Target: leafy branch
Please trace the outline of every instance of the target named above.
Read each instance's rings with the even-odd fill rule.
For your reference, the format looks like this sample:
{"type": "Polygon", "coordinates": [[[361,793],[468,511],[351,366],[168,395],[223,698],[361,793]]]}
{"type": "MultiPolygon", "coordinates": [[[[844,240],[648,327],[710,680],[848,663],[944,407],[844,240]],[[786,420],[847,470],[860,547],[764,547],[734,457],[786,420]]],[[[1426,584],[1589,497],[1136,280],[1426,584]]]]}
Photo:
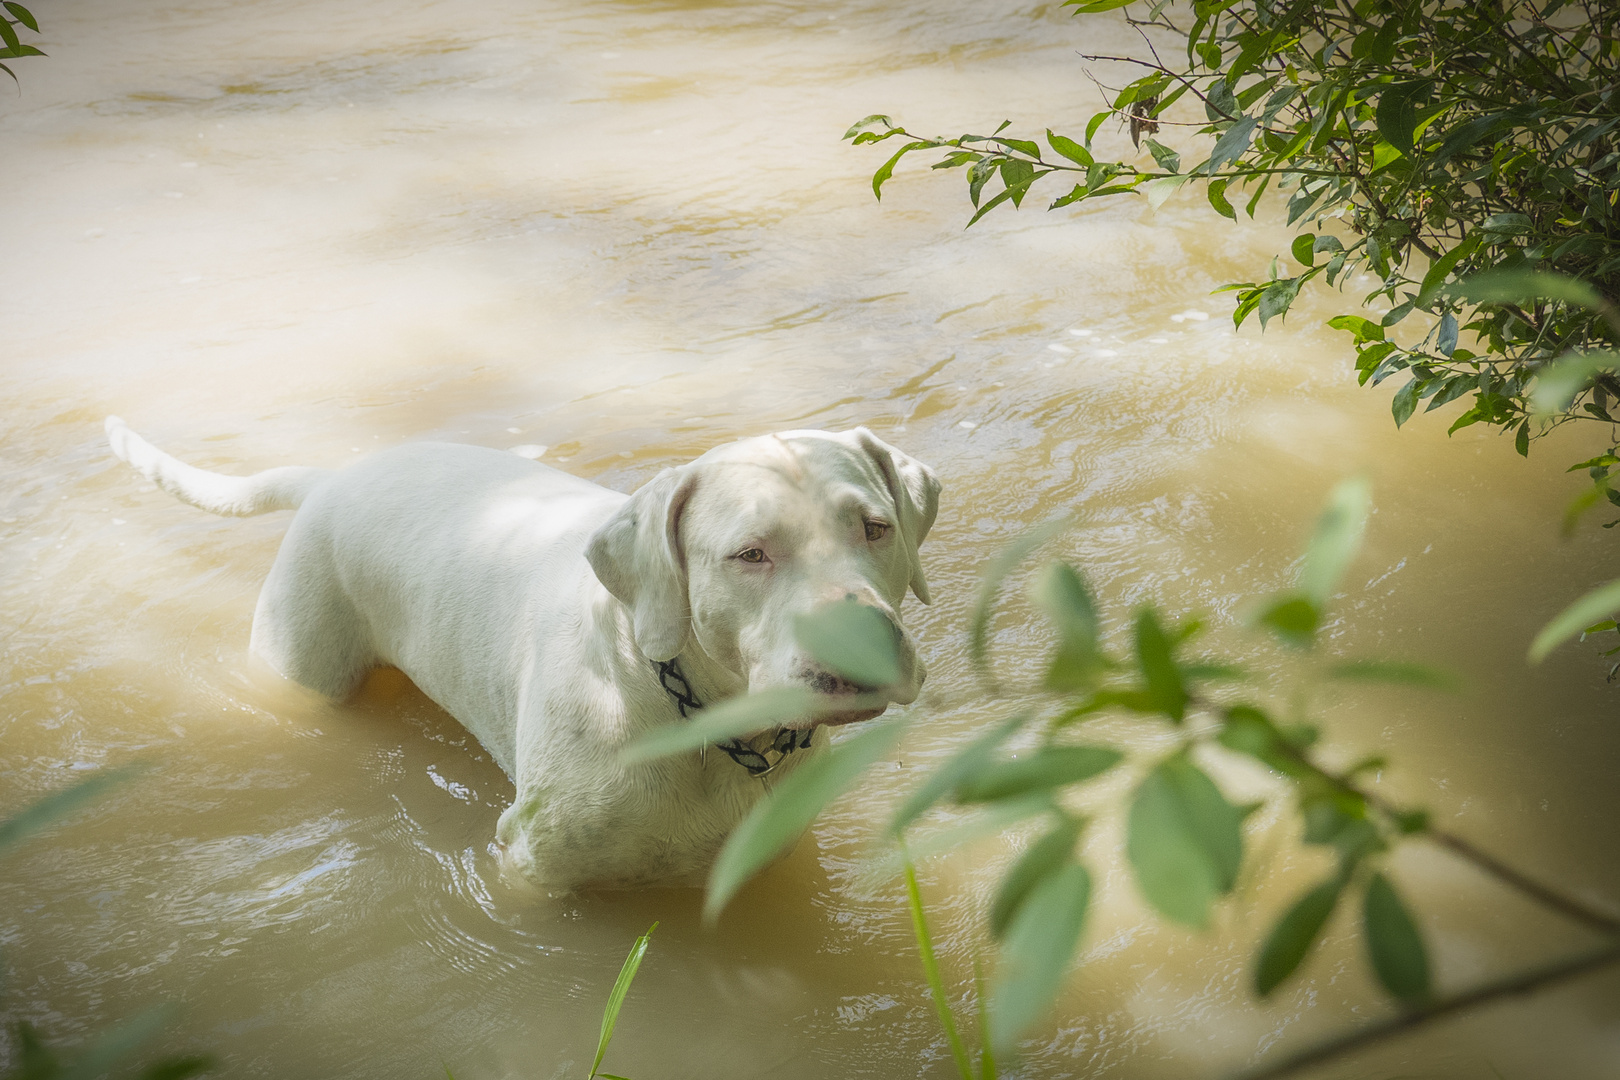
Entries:
{"type": "MultiPolygon", "coordinates": [[[[1329,323],[1353,336],[1359,382],[1375,386],[1403,372],[1408,379],[1391,402],[1395,423],[1472,396],[1449,430],[1485,423],[1513,433],[1517,451],[1573,419],[1615,425],[1610,400],[1620,397],[1620,329],[1612,300],[1620,291],[1620,10],[1612,5],[1552,0],[1500,5],[1461,0],[1347,0],[1343,4],[1272,3],[1261,0],[1067,0],[1080,16],[1125,8],[1153,58],[1084,54],[1086,60],[1126,63],[1148,72],[1116,91],[1076,138],[1046,130],[1046,143],[1004,135],[921,138],[882,114],[866,117],[845,134],[857,144],[906,139],[872,178],[877,194],[907,153],[944,151],[933,169],[966,169],[973,224],[1000,205],[1021,206],[1033,187],[1052,175],[1084,177],[1048,204],[1050,210],[1114,195],[1141,193],[1155,209],[1184,186],[1199,185],[1217,213],[1236,220],[1235,193],[1249,191],[1243,210],[1252,218],[1267,191],[1286,194],[1286,222],[1303,230],[1289,250],[1299,272],[1284,273],[1275,259],[1265,280],[1235,283],[1234,323],[1284,317],[1305,285],[1319,278],[1342,291],[1357,271],[1378,280],[1361,305],[1388,304],[1373,317],[1345,313],[1329,323]],[[1449,283],[1489,274],[1555,274],[1582,285],[1586,295],[1469,295],[1449,283]],[[1539,408],[1533,399],[1542,370],[1568,357],[1593,359],[1558,409],[1539,408]],[[1101,160],[1093,138],[1108,120],[1123,122],[1154,162],[1101,160]],[[1155,138],[1164,124],[1214,139],[1195,165],[1155,138]],[[1185,40],[1185,63],[1165,63],[1147,29],[1185,40]],[[1176,106],[1184,97],[1202,109],[1203,120],[1176,106]],[[1181,9],[1192,17],[1185,25],[1170,20],[1181,9]]],[[[1620,499],[1603,484],[1597,498],[1620,499]]]]}
{"type": "MultiPolygon", "coordinates": [[[[1620,958],[1620,918],[1539,881],[1434,824],[1427,810],[1394,804],[1366,786],[1366,775],[1385,766],[1378,755],[1335,769],[1318,758],[1319,728],[1302,704],[1284,721],[1265,704],[1230,688],[1244,673],[1235,665],[1187,653],[1202,628],[1198,619],[1168,621],[1149,605],[1134,611],[1124,651],[1114,648],[1083,578],[1069,565],[1054,562],[1037,575],[1029,593],[1058,634],[1039,684],[1010,691],[1018,699],[1042,703],[989,728],[929,775],[900,803],[886,834],[900,844],[920,952],[936,1008],[950,1015],[909,859],[945,850],[971,836],[1038,824],[1040,833],[1004,876],[985,918],[989,937],[1000,945],[988,992],[978,997],[985,1040],[979,1075],[1012,1056],[1020,1036],[1048,1010],[1083,939],[1093,879],[1077,853],[1088,820],[1073,810],[1070,794],[1097,778],[1128,767],[1137,778],[1125,806],[1126,854],[1140,895],[1163,918],[1194,928],[1208,927],[1214,909],[1233,893],[1244,860],[1246,819],[1259,806],[1234,804],[1206,767],[1244,757],[1261,765],[1287,790],[1303,842],[1331,853],[1334,869],[1295,899],[1263,940],[1253,965],[1252,989],[1263,998],[1290,980],[1309,957],[1335,909],[1358,895],[1367,960],[1378,982],[1400,1008],[1396,1018],[1335,1040],[1257,1075],[1271,1076],[1343,1053],[1473,1007],[1577,976],[1620,958]],[[1414,838],[1433,842],[1531,900],[1607,939],[1598,951],[1445,996],[1437,995],[1424,937],[1388,870],[1388,855],[1414,838]],[[1175,737],[1172,749],[1141,754],[1079,738],[1103,714],[1129,717],[1175,737]],[[932,836],[913,837],[915,825],[943,802],[978,813],[965,824],[932,836]]],[[[788,775],[728,839],[710,879],[706,912],[712,920],[748,878],[782,854],[825,806],[897,745],[905,723],[873,724],[788,775]]],[[[1307,549],[1297,586],[1258,605],[1251,622],[1307,657],[1366,524],[1370,501],[1365,483],[1352,480],[1335,491],[1307,549]]],[[[987,630],[1003,580],[1054,530],[1048,527],[991,564],[969,627],[969,646],[988,705],[1008,693],[991,673],[987,630]]],[[[1312,664],[1307,682],[1380,682],[1413,687],[1443,687],[1445,676],[1406,662],[1324,659],[1312,664]]],[[[633,758],[695,751],[705,739],[700,720],[680,742],[666,736],[633,758]]],[[[890,636],[877,632],[853,642],[845,625],[840,648],[869,657],[894,650],[890,636]]],[[[760,727],[793,718],[793,702],[762,713],[727,707],[760,727]]],[[[801,621],[800,642],[826,664],[838,665],[815,648],[817,619],[839,617],[819,613],[801,621]]],[[[965,1080],[974,1073],[954,1022],[945,1022],[953,1054],[965,1080]]]]}
{"type": "MultiPolygon", "coordinates": [[[[17,30],[19,25],[36,34],[40,32],[36,18],[27,8],[13,0],[3,0],[0,5],[0,40],[0,60],[47,55],[37,47],[22,42],[17,30]]],[[[0,61],[0,69],[18,82],[16,74],[9,65],[0,61]]]]}

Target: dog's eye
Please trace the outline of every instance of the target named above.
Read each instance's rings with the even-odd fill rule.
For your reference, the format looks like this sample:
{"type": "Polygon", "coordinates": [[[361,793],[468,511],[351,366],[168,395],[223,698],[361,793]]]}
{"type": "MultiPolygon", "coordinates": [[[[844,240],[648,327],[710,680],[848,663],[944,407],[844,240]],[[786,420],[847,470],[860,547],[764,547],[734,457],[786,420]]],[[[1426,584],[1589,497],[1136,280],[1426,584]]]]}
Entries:
{"type": "Polygon", "coordinates": [[[736,558],[748,563],[757,564],[765,561],[765,553],[760,548],[749,548],[737,554],[736,558]]]}
{"type": "Polygon", "coordinates": [[[866,539],[870,542],[874,542],[882,538],[891,526],[882,522],[869,520],[865,522],[865,533],[866,539]]]}

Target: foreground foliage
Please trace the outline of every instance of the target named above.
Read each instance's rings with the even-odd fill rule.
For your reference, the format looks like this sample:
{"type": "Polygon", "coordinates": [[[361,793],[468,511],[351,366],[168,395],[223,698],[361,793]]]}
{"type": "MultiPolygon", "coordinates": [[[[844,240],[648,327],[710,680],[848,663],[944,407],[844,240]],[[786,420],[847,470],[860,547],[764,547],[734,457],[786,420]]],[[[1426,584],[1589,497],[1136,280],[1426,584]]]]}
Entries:
{"type": "MultiPolygon", "coordinates": [[[[1260,764],[1282,785],[1302,841],[1332,854],[1333,869],[1301,893],[1266,935],[1248,973],[1254,993],[1265,998],[1305,965],[1335,909],[1351,904],[1358,912],[1366,963],[1400,1011],[1387,1025],[1359,1029],[1346,1046],[1477,1003],[1573,977],[1620,958],[1620,920],[1527,877],[1435,824],[1424,808],[1391,802],[1369,787],[1368,776],[1385,765],[1377,756],[1337,769],[1318,757],[1319,728],[1304,694],[1285,713],[1249,690],[1238,667],[1189,652],[1202,626],[1197,619],[1170,619],[1150,605],[1137,608],[1127,626],[1108,634],[1083,579],[1071,566],[1055,562],[1037,575],[1030,595],[1054,625],[1056,640],[1039,686],[1016,688],[1029,707],[993,724],[904,798],[883,835],[900,849],[920,955],[960,1073],[975,1075],[947,1002],[909,861],[989,833],[1033,826],[1038,835],[1004,876],[985,923],[999,950],[987,992],[978,996],[983,1036],[977,1075],[990,1076],[1054,1000],[1083,941],[1093,877],[1077,852],[1087,824],[1067,794],[1101,776],[1128,770],[1134,787],[1124,806],[1126,853],[1139,894],[1163,919],[1201,929],[1229,899],[1245,865],[1245,821],[1258,806],[1235,803],[1217,780],[1222,763],[1244,758],[1260,764]],[[1438,845],[1604,940],[1589,952],[1448,997],[1438,994],[1424,937],[1388,866],[1391,852],[1414,840],[1438,845]],[[1103,714],[1129,717],[1173,741],[1170,751],[1133,752],[1087,738],[1088,721],[1103,714]],[[978,812],[969,824],[917,839],[914,827],[940,803],[978,812]]],[[[1405,661],[1333,659],[1311,655],[1331,597],[1359,542],[1370,504],[1366,484],[1350,481],[1335,492],[1306,551],[1297,587],[1257,606],[1251,624],[1297,650],[1280,670],[1315,685],[1325,682],[1379,682],[1418,688],[1443,687],[1446,677],[1405,661]]],[[[718,859],[709,883],[707,912],[712,919],[749,878],[779,856],[826,805],[897,745],[905,724],[894,720],[873,722],[787,776],[736,830],[718,859]]],[[[728,703],[678,733],[661,733],[655,754],[693,752],[706,742],[793,718],[795,705],[761,696],[728,703]]],[[[970,629],[970,651],[982,674],[987,708],[1007,693],[989,674],[988,627],[1003,580],[1053,529],[1033,533],[990,566],[970,629]]],[[[872,633],[850,650],[849,622],[836,607],[819,616],[844,626],[843,650],[881,656],[894,650],[890,634],[872,633]]],[[[838,664],[812,644],[827,637],[804,626],[800,642],[830,667],[838,664]]]]}
{"type": "MultiPolygon", "coordinates": [[[[1267,190],[1285,194],[1288,224],[1304,228],[1290,248],[1296,269],[1274,259],[1266,279],[1236,284],[1235,323],[1283,317],[1305,284],[1319,278],[1342,291],[1359,271],[1377,279],[1361,306],[1387,305],[1330,320],[1353,337],[1362,384],[1406,376],[1391,405],[1396,423],[1464,397],[1471,402],[1450,430],[1482,422],[1512,432],[1521,455],[1534,439],[1574,419],[1612,424],[1620,387],[1612,357],[1590,368],[1557,412],[1538,411],[1530,397],[1538,373],[1555,358],[1611,351],[1620,339],[1612,298],[1620,293],[1620,5],[1566,0],[1191,0],[1067,0],[1082,16],[1122,8],[1147,41],[1152,59],[1103,56],[1145,70],[1087,123],[1082,136],[1046,130],[1045,141],[1002,134],[919,138],[883,114],[867,117],[845,134],[857,143],[903,141],[872,179],[877,194],[905,154],[945,150],[934,168],[964,168],[975,222],[999,205],[1019,206],[1037,183],[1061,181],[1065,188],[1051,209],[1139,191],[1155,208],[1184,185],[1200,186],[1216,211],[1234,220],[1240,204],[1251,218],[1267,190]],[[1458,290],[1448,282],[1492,271],[1552,271],[1582,284],[1580,291],[1458,290]],[[1125,123],[1145,154],[1136,161],[1098,160],[1091,139],[1110,120],[1125,123]],[[1154,45],[1170,39],[1181,43],[1173,62],[1162,58],[1154,45]]],[[[1594,479],[1617,506],[1604,474],[1594,479]]]]}
{"type": "MultiPolygon", "coordinates": [[[[131,1018],[96,1033],[84,1045],[67,1054],[47,1044],[26,1021],[13,1025],[12,1067],[0,1075],[0,1080],[95,1080],[123,1067],[172,1020],[174,1008],[160,1003],[146,1009],[131,1018]]],[[[47,830],[93,802],[140,770],[136,767],[103,770],[47,796],[0,823],[0,857],[4,857],[36,834],[47,830]]],[[[181,1080],[210,1071],[216,1063],[204,1054],[168,1057],[148,1065],[137,1074],[140,1080],[181,1080]]]]}
{"type": "MultiPolygon", "coordinates": [[[[0,40],[0,61],[9,60],[30,56],[44,56],[43,51],[22,41],[18,33],[19,25],[35,33],[39,33],[39,26],[33,14],[24,6],[11,0],[3,0],[0,6],[0,40]]],[[[9,65],[0,62],[0,69],[17,81],[17,76],[9,65]]]]}

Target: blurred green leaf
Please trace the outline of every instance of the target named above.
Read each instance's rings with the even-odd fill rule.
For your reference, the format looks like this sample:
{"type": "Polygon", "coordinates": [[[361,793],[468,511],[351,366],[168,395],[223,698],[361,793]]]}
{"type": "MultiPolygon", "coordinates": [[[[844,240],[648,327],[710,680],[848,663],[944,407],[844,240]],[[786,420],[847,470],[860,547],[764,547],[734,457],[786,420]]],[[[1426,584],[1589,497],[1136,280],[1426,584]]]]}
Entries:
{"type": "Polygon", "coordinates": [[[1080,863],[1071,862],[1035,885],[1007,929],[989,1007],[992,1045],[1003,1055],[1013,1050],[1018,1035],[1043,1016],[1055,998],[1074,957],[1084,925],[1091,892],[1090,875],[1080,863]]]}
{"type": "Polygon", "coordinates": [[[1327,677],[1335,679],[1349,681],[1376,682],[1450,690],[1457,689],[1458,683],[1456,677],[1447,672],[1422,665],[1397,661],[1363,659],[1347,661],[1333,665],[1327,669],[1327,677]]]}
{"type": "MultiPolygon", "coordinates": [[[[740,696],[700,710],[688,722],[662,726],[631,743],[621,751],[620,762],[626,766],[697,749],[785,724],[795,723],[814,715],[819,697],[809,689],[783,686],[740,696]]],[[[881,695],[859,695],[861,701],[882,702],[881,695]]]]}
{"type": "Polygon", "coordinates": [[[1135,627],[1136,654],[1146,688],[1157,708],[1178,724],[1184,720],[1190,699],[1172,655],[1171,644],[1159,624],[1155,612],[1150,607],[1139,610],[1135,627]]]}
{"type": "Polygon", "coordinates": [[[1338,485],[1329,497],[1328,504],[1319,518],[1316,530],[1307,548],[1299,582],[1300,590],[1315,602],[1319,609],[1327,606],[1335,587],[1358,550],[1371,506],[1370,485],[1365,478],[1353,478],[1338,485]]]}
{"type": "Polygon", "coordinates": [[[828,804],[852,784],[865,769],[892,752],[905,728],[900,722],[879,722],[802,764],[776,785],[769,797],[760,801],[729,837],[710,872],[704,908],[705,920],[712,923],[744,883],[787,850],[828,804]]]}
{"type": "Polygon", "coordinates": [[[1561,274],[1512,268],[1485,271],[1457,281],[1447,291],[1470,303],[1529,303],[1539,299],[1553,300],[1596,310],[1602,306],[1603,300],[1595,288],[1586,282],[1561,274]]]}
{"type": "Polygon", "coordinates": [[[874,607],[851,599],[823,605],[810,613],[794,617],[794,630],[797,640],[814,658],[862,688],[877,689],[898,683],[902,676],[898,647],[898,633],[892,622],[874,607]]]}
{"type": "Polygon", "coordinates": [[[1227,801],[1217,786],[1182,753],[1162,761],[1139,785],[1130,808],[1127,832],[1127,852],[1139,886],[1150,903],[1169,919],[1199,928],[1206,927],[1212,902],[1232,889],[1242,860],[1242,810],[1227,801]]]}
{"type": "Polygon", "coordinates": [[[1034,888],[1071,861],[1075,847],[1084,824],[1082,820],[1065,815],[1061,821],[1031,845],[1004,876],[991,910],[989,922],[992,936],[999,941],[1004,936],[1012,920],[1034,888]]]}
{"type": "Polygon", "coordinates": [[[1592,590],[1565,609],[1538,632],[1529,650],[1530,663],[1539,663],[1557,646],[1580,633],[1585,627],[1620,610],[1620,579],[1592,590]]]}
{"type": "Polygon", "coordinates": [[[1019,758],[987,762],[985,766],[967,775],[956,787],[955,798],[960,803],[990,802],[1047,790],[1086,780],[1110,769],[1123,759],[1123,754],[1114,749],[1092,746],[1046,746],[1019,758]]]}
{"type": "Polygon", "coordinates": [[[956,1027],[949,1000],[935,954],[917,881],[914,865],[908,860],[903,867],[914,937],[937,1015],[946,1034],[960,1077],[964,1080],[973,1080],[969,1059],[956,1027]]]}
{"type": "Polygon", "coordinates": [[[1602,372],[1620,369],[1620,352],[1610,350],[1589,352],[1568,355],[1541,369],[1537,374],[1536,383],[1529,398],[1533,413],[1544,416],[1562,413],[1568,409],[1576,396],[1594,376],[1602,372]]]}
{"type": "Polygon", "coordinates": [[[1059,629],[1060,646],[1047,671],[1046,686],[1056,690],[1075,689],[1090,685],[1103,667],[1099,646],[1099,621],[1094,601],[1078,573],[1065,563],[1051,563],[1034,579],[1030,592],[1032,598],[1059,629]]]}
{"type": "Polygon", "coordinates": [[[889,834],[895,837],[939,800],[959,786],[965,779],[991,762],[994,749],[1029,720],[1029,714],[1018,714],[992,727],[927,775],[922,785],[905,800],[890,823],[889,834]]]}
{"type": "Polygon", "coordinates": [[[1345,881],[1336,875],[1303,895],[1278,922],[1264,944],[1256,965],[1255,988],[1260,997],[1268,996],[1296,970],[1320,934],[1336,904],[1345,881]]]}
{"type": "Polygon", "coordinates": [[[152,1039],[173,1017],[175,1010],[171,1005],[163,1004],[147,1008],[131,1018],[96,1034],[77,1055],[53,1080],[98,1080],[152,1039]]]}
{"type": "Polygon", "coordinates": [[[981,581],[970,620],[969,653],[974,666],[984,681],[993,685],[988,664],[988,630],[995,600],[1006,577],[1037,548],[1073,524],[1073,520],[1065,515],[1025,531],[1001,550],[990,562],[981,581]]]}
{"type": "Polygon", "coordinates": [[[1308,648],[1313,641],[1320,619],[1320,612],[1316,604],[1309,598],[1298,594],[1283,594],[1261,610],[1255,622],[1270,628],[1291,645],[1308,648]]]}
{"type": "Polygon", "coordinates": [[[149,1066],[140,1072],[140,1080],[182,1080],[214,1070],[218,1064],[215,1059],[207,1055],[193,1055],[163,1060],[149,1066]]]}
{"type": "Polygon", "coordinates": [[[651,936],[659,924],[655,921],[646,932],[637,938],[628,953],[610,993],[601,1021],[598,1044],[589,1075],[590,1080],[606,1075],[598,1071],[612,1038],[620,1010],[636,974],[649,947],[651,936]]]}
{"type": "Polygon", "coordinates": [[[1395,997],[1409,1006],[1421,1004],[1429,998],[1431,991],[1429,963],[1422,937],[1400,897],[1383,874],[1374,873],[1368,881],[1364,898],[1364,925],[1368,950],[1373,967],[1382,985],[1395,997]]]}
{"type": "Polygon", "coordinates": [[[0,855],[35,833],[56,824],[89,803],[99,798],[109,790],[148,768],[144,763],[103,769],[44,797],[0,824],[0,855]]]}

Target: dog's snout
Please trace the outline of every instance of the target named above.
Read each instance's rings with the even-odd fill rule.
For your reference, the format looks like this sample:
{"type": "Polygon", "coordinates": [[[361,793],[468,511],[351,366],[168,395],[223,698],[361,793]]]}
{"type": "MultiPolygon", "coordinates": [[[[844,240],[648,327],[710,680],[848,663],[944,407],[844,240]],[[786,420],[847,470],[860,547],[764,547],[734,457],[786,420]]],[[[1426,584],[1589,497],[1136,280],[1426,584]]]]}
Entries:
{"type": "Polygon", "coordinates": [[[832,671],[821,669],[808,672],[806,680],[812,689],[818,693],[828,695],[851,694],[860,693],[867,689],[832,671]]]}

